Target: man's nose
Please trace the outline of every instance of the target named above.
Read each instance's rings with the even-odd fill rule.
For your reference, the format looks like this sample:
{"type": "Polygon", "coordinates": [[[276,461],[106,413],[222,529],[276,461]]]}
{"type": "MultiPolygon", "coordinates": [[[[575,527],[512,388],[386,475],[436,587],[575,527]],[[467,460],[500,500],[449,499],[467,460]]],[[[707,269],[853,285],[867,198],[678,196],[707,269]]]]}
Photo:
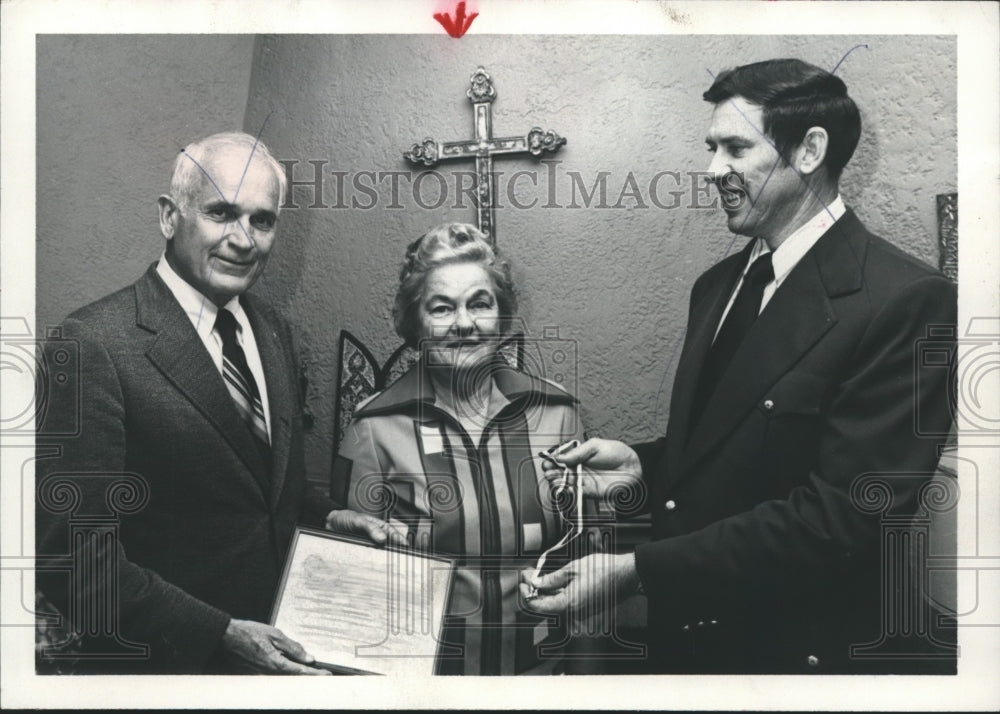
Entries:
{"type": "Polygon", "coordinates": [[[721,151],[714,151],[711,160],[707,170],[707,180],[712,183],[717,183],[720,178],[733,169],[727,162],[724,155],[721,151]]]}
{"type": "Polygon", "coordinates": [[[228,225],[227,238],[231,244],[243,250],[248,251],[255,250],[257,246],[255,236],[255,232],[251,224],[249,216],[240,216],[234,220],[228,225]]]}

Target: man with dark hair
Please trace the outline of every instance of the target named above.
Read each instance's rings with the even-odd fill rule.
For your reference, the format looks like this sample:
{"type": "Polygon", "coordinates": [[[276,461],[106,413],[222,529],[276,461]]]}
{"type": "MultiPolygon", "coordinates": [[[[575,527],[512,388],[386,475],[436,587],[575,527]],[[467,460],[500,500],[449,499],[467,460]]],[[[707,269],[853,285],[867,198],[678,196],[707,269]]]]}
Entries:
{"type": "Polygon", "coordinates": [[[790,150],[799,145],[811,127],[821,127],[829,136],[824,169],[837,179],[853,154],[861,135],[861,122],[857,106],[848,95],[846,86],[841,78],[797,59],[767,61],[723,71],[703,94],[703,100],[716,105],[734,97],[741,97],[748,102],[762,108],[762,132],[772,139],[778,152],[788,161],[790,150]]]}
{"type": "MultiPolygon", "coordinates": [[[[893,605],[903,596],[918,609],[917,593],[892,592],[890,570],[906,567],[883,551],[883,518],[905,519],[913,515],[939,456],[939,439],[922,435],[949,431],[948,371],[917,361],[915,346],[934,326],[955,326],[957,302],[955,286],[942,275],[868,231],[840,197],[838,179],[861,135],[859,113],[840,78],[798,60],[784,59],[751,64],[721,73],[703,97],[714,105],[706,140],[712,158],[709,170],[732,232],[750,238],[744,249],[701,274],[692,288],[687,333],[673,388],[666,438],[632,448],[621,442],[593,438],[560,459],[587,467],[583,491],[597,496],[616,480],[641,480],[652,517],[652,541],[620,556],[591,555],[543,577],[524,576],[529,607],[544,612],[582,612],[639,590],[648,596],[653,669],[666,672],[825,673],[954,671],[954,648],[920,629],[900,633],[893,605]]],[[[931,613],[921,610],[905,624],[926,623],[931,613]]]]}

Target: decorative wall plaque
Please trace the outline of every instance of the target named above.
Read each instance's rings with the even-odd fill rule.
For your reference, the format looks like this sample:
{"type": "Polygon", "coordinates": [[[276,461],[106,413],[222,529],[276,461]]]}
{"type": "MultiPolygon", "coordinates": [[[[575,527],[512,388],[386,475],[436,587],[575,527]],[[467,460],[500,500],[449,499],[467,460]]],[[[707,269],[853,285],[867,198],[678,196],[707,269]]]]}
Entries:
{"type": "Polygon", "coordinates": [[[939,268],[947,277],[957,282],[958,262],[958,237],[957,233],[958,219],[957,193],[949,193],[936,195],[939,236],[939,268]]]}

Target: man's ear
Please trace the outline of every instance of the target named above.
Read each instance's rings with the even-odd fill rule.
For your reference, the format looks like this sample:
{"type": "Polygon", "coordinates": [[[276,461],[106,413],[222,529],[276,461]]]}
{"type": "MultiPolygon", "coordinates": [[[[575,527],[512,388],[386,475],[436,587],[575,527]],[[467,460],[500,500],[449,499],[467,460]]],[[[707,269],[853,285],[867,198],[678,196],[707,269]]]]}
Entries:
{"type": "Polygon", "coordinates": [[[171,196],[165,194],[158,197],[159,223],[162,235],[168,241],[172,239],[175,233],[180,216],[180,210],[178,204],[171,196]]]}
{"type": "Polygon", "coordinates": [[[827,131],[821,127],[811,127],[807,131],[795,154],[795,168],[801,175],[810,175],[817,171],[825,160],[829,139],[827,131]]]}

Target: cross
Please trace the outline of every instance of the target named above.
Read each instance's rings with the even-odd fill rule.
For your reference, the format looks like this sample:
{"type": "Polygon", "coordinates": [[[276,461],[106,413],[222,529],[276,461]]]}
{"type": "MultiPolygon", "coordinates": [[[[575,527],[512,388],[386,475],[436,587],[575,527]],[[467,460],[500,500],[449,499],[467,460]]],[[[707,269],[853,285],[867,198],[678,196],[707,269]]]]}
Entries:
{"type": "Polygon", "coordinates": [[[476,189],[479,229],[486,235],[492,246],[496,248],[493,157],[498,155],[529,154],[538,158],[545,151],[554,152],[567,143],[566,139],[553,132],[534,127],[524,136],[497,138],[492,137],[492,123],[491,106],[496,97],[496,92],[489,74],[480,65],[471,76],[467,95],[473,106],[474,138],[470,140],[450,142],[437,142],[428,137],[421,144],[415,144],[402,155],[412,163],[433,166],[441,160],[475,158],[477,179],[476,189]]]}

